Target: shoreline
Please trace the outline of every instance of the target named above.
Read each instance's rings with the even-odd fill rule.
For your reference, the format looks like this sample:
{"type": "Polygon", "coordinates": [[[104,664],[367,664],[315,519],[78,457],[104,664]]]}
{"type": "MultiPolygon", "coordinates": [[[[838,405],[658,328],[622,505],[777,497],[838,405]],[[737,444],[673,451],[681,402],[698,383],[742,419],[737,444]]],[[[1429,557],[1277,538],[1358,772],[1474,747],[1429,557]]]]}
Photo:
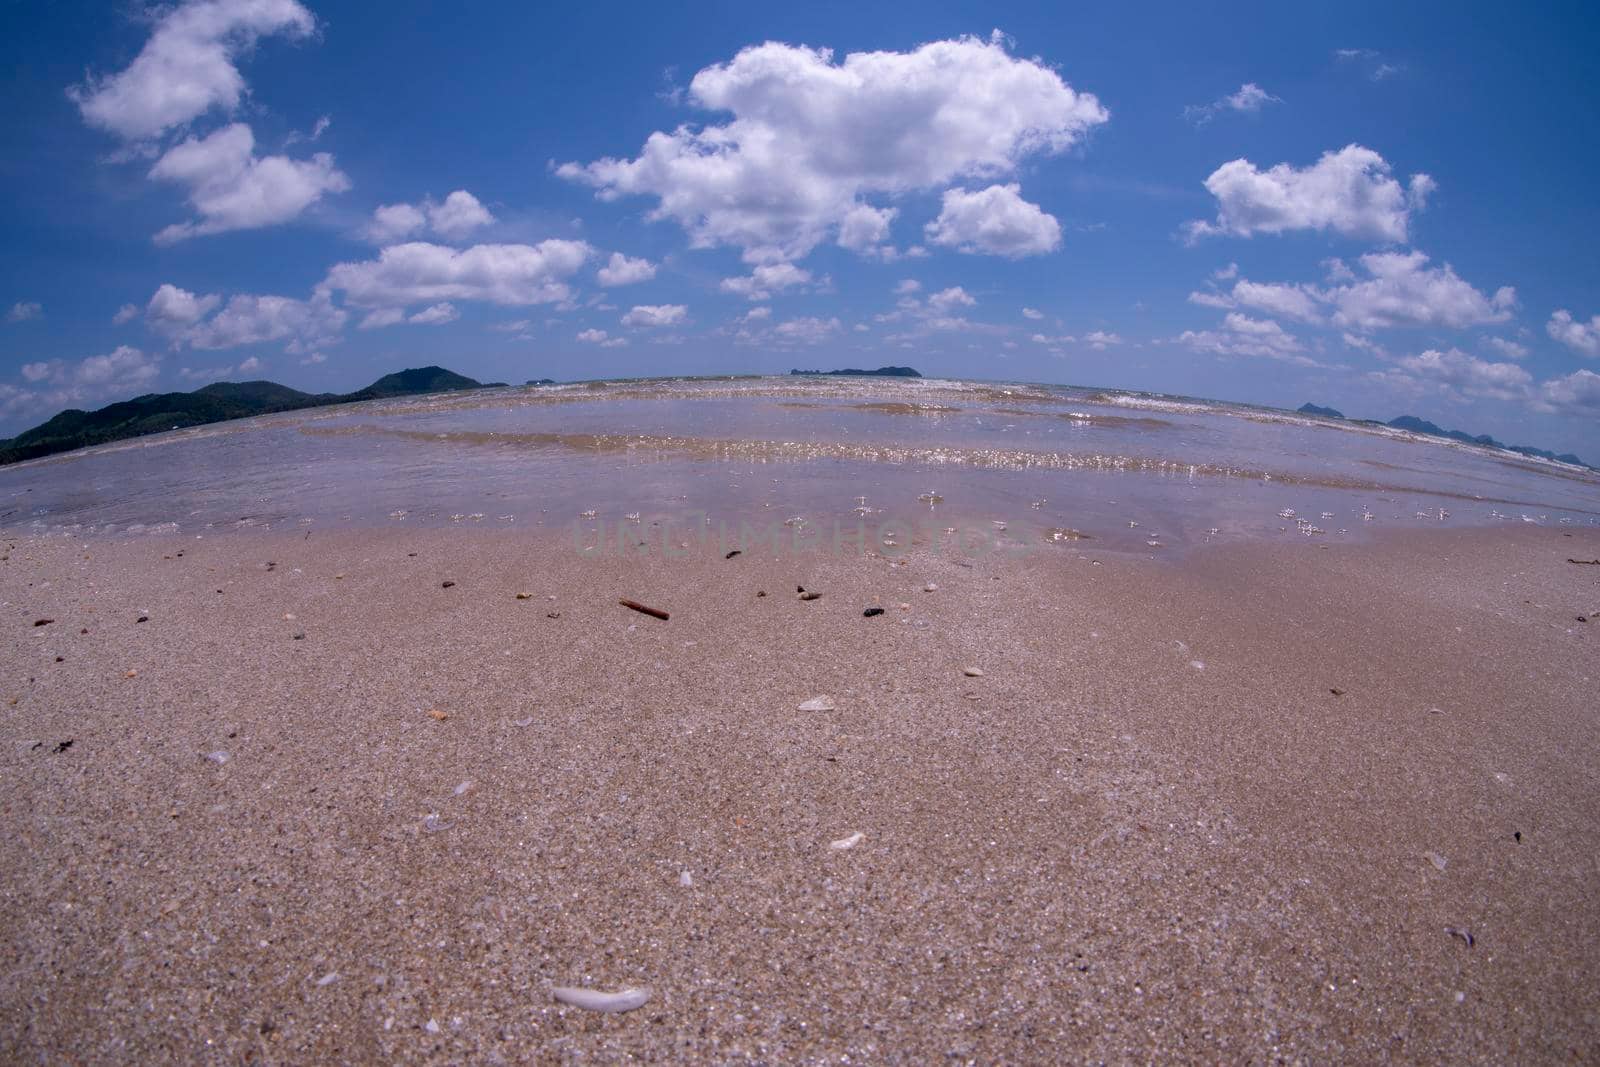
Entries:
{"type": "Polygon", "coordinates": [[[1600,909],[1590,892],[1600,848],[1593,643],[1600,574],[1600,529],[1377,530],[1366,544],[1260,543],[1194,548],[1180,561],[1060,552],[1013,560],[867,556],[585,559],[529,532],[455,528],[15,541],[0,569],[6,643],[0,841],[7,977],[0,981],[0,1046],[9,1058],[188,1058],[524,1060],[535,1056],[968,1059],[1556,1058],[1600,1048],[1586,981],[1600,959],[1600,909]],[[550,988],[650,986],[645,1007],[608,1016],[556,1004],[550,988]],[[664,622],[619,606],[623,596],[671,613],[664,622]],[[825,694],[834,711],[797,710],[825,694]]]}

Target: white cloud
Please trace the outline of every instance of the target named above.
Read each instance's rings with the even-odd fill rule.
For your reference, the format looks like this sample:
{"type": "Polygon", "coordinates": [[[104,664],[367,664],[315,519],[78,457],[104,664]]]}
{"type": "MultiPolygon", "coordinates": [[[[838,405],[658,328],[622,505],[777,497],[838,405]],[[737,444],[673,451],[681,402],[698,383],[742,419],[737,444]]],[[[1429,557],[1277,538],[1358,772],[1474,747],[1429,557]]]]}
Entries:
{"type": "Polygon", "coordinates": [[[1326,153],[1313,165],[1299,170],[1283,162],[1264,172],[1242,157],[1222,165],[1205,180],[1205,187],[1219,202],[1216,222],[1193,221],[1185,227],[1190,241],[1211,235],[1251,236],[1258,233],[1277,234],[1297,229],[1332,230],[1344,235],[1393,242],[1406,241],[1411,211],[1420,210],[1436,183],[1424,173],[1412,176],[1409,194],[1391,175],[1391,167],[1378,153],[1356,144],[1326,153]]]}
{"type": "Polygon", "coordinates": [[[262,36],[283,35],[292,39],[306,38],[316,29],[313,15],[294,0],[193,0],[162,11],[150,38],[134,61],[124,70],[109,77],[89,79],[67,91],[87,123],[130,140],[151,138],[202,115],[216,106],[232,112],[247,87],[234,62],[262,36]]]}
{"type": "Polygon", "coordinates": [[[189,202],[200,215],[200,220],[168,226],[156,235],[157,244],[168,244],[196,236],[275,225],[292,220],[327,193],[342,192],[350,188],[349,179],[335,167],[332,155],[318,152],[308,160],[292,160],[284,156],[255,157],[251,127],[237,122],[198,140],[191,137],[166,152],[148,173],[151,178],[187,186],[189,202]]]}
{"type": "Polygon", "coordinates": [[[750,275],[723,279],[719,285],[722,291],[742,296],[753,301],[769,300],[773,292],[810,283],[813,277],[811,272],[788,263],[774,263],[755,267],[750,275]]]}
{"type": "Polygon", "coordinates": [[[772,314],[772,310],[770,306],[761,306],[750,309],[739,321],[746,323],[754,323],[770,319],[772,314]]]}
{"type": "Polygon", "coordinates": [[[486,244],[457,249],[419,241],[382,248],[376,260],[336,264],[321,285],[329,290],[344,291],[350,304],[368,309],[449,300],[478,301],[507,306],[565,302],[572,297],[565,280],[581,268],[593,250],[584,242],[551,238],[534,246],[518,244],[486,244]]]}
{"type": "Polygon", "coordinates": [[[1320,323],[1323,317],[1317,303],[1322,296],[1311,286],[1279,283],[1255,283],[1241,278],[1232,289],[1232,299],[1240,305],[1307,323],[1320,323]]]}
{"type": "Polygon", "coordinates": [[[1524,359],[1530,354],[1530,350],[1527,346],[1515,341],[1493,336],[1484,338],[1484,342],[1505,357],[1516,360],[1524,359]]]}
{"type": "Polygon", "coordinates": [[[602,347],[619,347],[624,346],[628,343],[626,338],[617,337],[613,338],[608,335],[607,331],[598,329],[586,329],[576,335],[576,339],[581,342],[598,345],[602,347]]]}
{"type": "Polygon", "coordinates": [[[675,220],[688,232],[694,247],[734,246],[753,264],[798,260],[849,221],[847,241],[856,242],[887,230],[883,208],[864,199],[946,187],[953,181],[1010,174],[1028,156],[1063,151],[1109,117],[1095,97],[1075,92],[1043,63],[1009,56],[998,36],[938,41],[907,52],[852,53],[836,64],[832,51],[770,43],[744,49],[732,61],[702,69],[690,83],[688,98],[694,106],[732,114],[726,123],[651,134],[637,159],[603,159],[586,165],[566,164],[557,173],[595,186],[603,199],[640,194],[657,198],[653,218],[675,220]],[[863,206],[878,214],[876,223],[859,211],[863,206]]]}
{"type": "Polygon", "coordinates": [[[374,210],[372,221],[367,226],[366,233],[369,239],[380,245],[389,244],[422,230],[426,225],[426,216],[420,208],[408,203],[381,205],[374,210]]]}
{"type": "Polygon", "coordinates": [[[1594,417],[1600,415],[1600,375],[1586,369],[1580,369],[1566,376],[1546,381],[1540,386],[1539,399],[1545,407],[1564,414],[1594,417]]]}
{"type": "Polygon", "coordinates": [[[467,190],[457,190],[450,193],[442,204],[427,203],[425,207],[430,227],[433,232],[449,240],[460,240],[475,230],[495,222],[495,217],[467,190]]]}
{"type": "Polygon", "coordinates": [[[598,270],[597,279],[600,285],[608,287],[622,286],[639,283],[653,279],[657,271],[657,267],[646,259],[640,258],[631,258],[619,252],[612,254],[607,264],[598,270]]]}
{"type": "Polygon", "coordinates": [[[326,362],[327,357],[323,354],[319,352],[314,352],[299,361],[301,365],[314,365],[326,362]]]}
{"type": "Polygon", "coordinates": [[[0,414],[11,415],[72,407],[89,407],[145,392],[159,375],[159,356],[147,354],[132,346],[120,346],[108,354],[91,356],[78,361],[51,360],[24,364],[20,369],[27,386],[0,385],[0,414]]]}
{"type": "Polygon", "coordinates": [[[1600,315],[1593,316],[1587,323],[1575,319],[1567,309],[1560,309],[1553,313],[1546,327],[1549,336],[1584,356],[1593,357],[1600,356],[1600,315]]]}
{"type": "Polygon", "coordinates": [[[893,292],[897,295],[904,296],[908,296],[921,290],[922,286],[920,282],[914,279],[904,279],[895,286],[893,292]]]}
{"type": "Polygon", "coordinates": [[[1084,335],[1083,341],[1096,350],[1103,350],[1109,346],[1120,345],[1124,343],[1123,337],[1113,332],[1096,330],[1084,335]]]}
{"type": "Polygon", "coordinates": [[[1043,313],[1031,307],[1023,307],[1021,313],[1024,317],[1030,320],[1041,320],[1045,317],[1043,313]]]}
{"type": "Polygon", "coordinates": [[[7,322],[18,323],[42,317],[43,309],[41,303],[30,301],[21,301],[14,304],[7,314],[7,322]]]}
{"type": "Polygon", "coordinates": [[[1418,355],[1400,358],[1397,365],[1401,372],[1458,391],[1467,396],[1499,400],[1518,400],[1528,397],[1532,384],[1532,378],[1528,371],[1517,364],[1488,362],[1455,349],[1446,351],[1428,350],[1418,355]]]}
{"type": "Polygon", "coordinates": [[[139,317],[140,309],[136,304],[123,304],[114,315],[111,322],[115,325],[123,325],[139,317]]]}
{"type": "MultiPolygon", "coordinates": [[[[1257,283],[1240,277],[1229,292],[1199,291],[1189,294],[1190,303],[1225,309],[1246,307],[1312,324],[1332,323],[1348,330],[1364,331],[1398,327],[1438,327],[1459,329],[1508,321],[1516,304],[1515,290],[1505,286],[1489,297],[1459,277],[1450,265],[1428,267],[1429,257],[1422,252],[1373,252],[1358,259],[1368,277],[1360,281],[1346,266],[1339,274],[1353,280],[1323,289],[1304,283],[1257,283]]],[[[1512,343],[1490,340],[1492,344],[1522,348],[1512,343]]]]}
{"type": "Polygon", "coordinates": [[[1189,294],[1187,301],[1203,306],[1221,309],[1231,309],[1237,306],[1235,300],[1229,295],[1209,290],[1205,291],[1194,291],[1189,294]]]}
{"type": "Polygon", "coordinates": [[[1303,366],[1316,366],[1315,361],[1303,355],[1304,347],[1299,340],[1287,332],[1275,321],[1254,319],[1236,312],[1226,315],[1221,331],[1186,331],[1174,340],[1196,351],[1227,357],[1242,356],[1268,358],[1303,366]]]}
{"type": "Polygon", "coordinates": [[[1197,126],[1203,126],[1219,114],[1228,111],[1254,114],[1259,112],[1266,103],[1282,103],[1281,99],[1266,92],[1254,83],[1244,83],[1235,93],[1227,95],[1205,105],[1189,105],[1184,108],[1184,117],[1197,126]]]}
{"type": "Polygon", "coordinates": [[[960,286],[955,286],[930,295],[927,300],[927,307],[936,314],[945,314],[958,307],[969,307],[976,306],[977,301],[960,286]]]}
{"type": "Polygon", "coordinates": [[[842,326],[838,318],[823,319],[816,317],[802,317],[783,322],[774,327],[772,332],[778,341],[792,343],[817,344],[839,332],[842,326]]]}
{"type": "Polygon", "coordinates": [[[403,203],[381,205],[374,210],[372,219],[363,232],[368,240],[379,245],[387,245],[427,229],[447,240],[460,240],[475,230],[496,222],[495,217],[467,190],[456,190],[449,194],[441,205],[427,198],[419,204],[403,203]]]}
{"type": "Polygon", "coordinates": [[[636,305],[620,319],[623,325],[631,327],[640,327],[657,328],[681,325],[686,321],[687,311],[685,305],[636,305]]]}
{"type": "Polygon", "coordinates": [[[410,316],[407,320],[410,324],[433,325],[443,325],[454,321],[459,318],[459,312],[454,305],[448,302],[442,302],[430,306],[410,316]]]}
{"type": "Polygon", "coordinates": [[[221,298],[215,295],[200,296],[170,284],[161,284],[153,295],[146,308],[145,314],[150,323],[159,331],[167,333],[180,332],[198,322],[220,304],[221,298]]]}
{"type": "Polygon", "coordinates": [[[924,228],[929,243],[954,247],[965,253],[980,253],[1015,258],[1052,252],[1060,246],[1061,234],[1059,222],[1036,205],[1020,198],[1019,184],[993,185],[974,193],[961,189],[949,189],[944,194],[940,216],[924,228]]]}
{"type": "Polygon", "coordinates": [[[898,258],[898,253],[888,244],[891,222],[898,214],[898,208],[875,208],[867,204],[861,203],[855,205],[847,211],[840,222],[837,242],[841,247],[866,255],[889,259],[898,258]]]}
{"type": "Polygon", "coordinates": [[[368,313],[362,320],[358,326],[359,330],[368,330],[387,327],[399,324],[405,321],[406,315],[404,308],[379,308],[368,313]]]}
{"type": "Polygon", "coordinates": [[[326,291],[319,291],[306,301],[274,295],[235,294],[223,305],[219,295],[200,296],[165,283],[154,294],[145,312],[151,327],[171,340],[174,346],[213,350],[278,341],[286,342],[286,350],[297,353],[315,347],[337,343],[347,317],[345,311],[333,306],[326,291]]]}
{"type": "Polygon", "coordinates": [[[1457,276],[1450,265],[1428,268],[1429,257],[1418,251],[1407,253],[1373,253],[1361,256],[1359,262],[1369,275],[1369,279],[1330,289],[1326,295],[1336,309],[1333,318],[1339,326],[1364,330],[1389,327],[1420,326],[1459,328],[1508,321],[1517,302],[1514,288],[1502,287],[1490,298],[1457,276]]]}

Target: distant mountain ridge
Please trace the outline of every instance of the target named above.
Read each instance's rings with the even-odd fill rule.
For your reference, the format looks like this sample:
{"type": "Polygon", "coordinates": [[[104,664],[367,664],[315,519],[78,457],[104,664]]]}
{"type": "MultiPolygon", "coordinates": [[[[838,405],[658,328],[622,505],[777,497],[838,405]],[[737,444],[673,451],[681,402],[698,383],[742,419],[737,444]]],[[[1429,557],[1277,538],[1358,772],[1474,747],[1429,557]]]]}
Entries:
{"type": "Polygon", "coordinates": [[[923,376],[914,368],[903,366],[886,366],[871,370],[852,368],[837,369],[831,371],[792,369],[789,375],[826,376],[872,376],[918,378],[923,376]]]}
{"type": "MultiPolygon", "coordinates": [[[[1573,453],[1557,454],[1547,450],[1525,445],[1506,445],[1489,435],[1472,435],[1456,430],[1446,430],[1431,422],[1416,416],[1404,415],[1393,419],[1383,425],[1412,432],[1478,445],[1502,449],[1525,455],[1568,463],[1592,469],[1600,469],[1592,467],[1573,453]]],[[[1308,403],[1297,409],[1299,413],[1315,415],[1322,417],[1344,419],[1344,415],[1337,410],[1308,403]]]]}
{"type": "Polygon", "coordinates": [[[12,463],[99,444],[176,429],[265,414],[374,399],[491,387],[504,383],[483,383],[437,366],[407,369],[383,377],[364,389],[349,394],[307,393],[269,381],[219,382],[188,392],[147,394],[89,412],[77,409],[65,410],[44,423],[7,440],[0,440],[0,464],[12,463]]]}

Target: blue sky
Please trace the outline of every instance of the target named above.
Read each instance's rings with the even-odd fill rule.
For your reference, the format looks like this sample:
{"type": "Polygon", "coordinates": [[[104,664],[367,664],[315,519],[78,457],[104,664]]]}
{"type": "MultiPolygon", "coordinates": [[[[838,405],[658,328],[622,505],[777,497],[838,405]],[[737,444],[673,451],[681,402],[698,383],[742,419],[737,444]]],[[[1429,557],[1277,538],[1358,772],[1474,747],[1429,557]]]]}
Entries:
{"type": "Polygon", "coordinates": [[[1411,413],[1504,439],[1600,456],[1600,206],[1593,192],[1600,118],[1592,71],[1600,17],[1577,3],[1515,11],[1484,5],[1240,5],[1224,15],[1186,4],[1107,12],[1058,5],[450,5],[214,0],[163,7],[14,3],[3,14],[7,118],[0,130],[0,434],[18,431],[60,410],[224,379],[268,378],[310,390],[349,390],[401,366],[438,363],[485,380],[786,371],[791,367],[909,363],[931,374],[1146,389],[1289,406],[1311,399],[1366,418],[1411,413]]]}

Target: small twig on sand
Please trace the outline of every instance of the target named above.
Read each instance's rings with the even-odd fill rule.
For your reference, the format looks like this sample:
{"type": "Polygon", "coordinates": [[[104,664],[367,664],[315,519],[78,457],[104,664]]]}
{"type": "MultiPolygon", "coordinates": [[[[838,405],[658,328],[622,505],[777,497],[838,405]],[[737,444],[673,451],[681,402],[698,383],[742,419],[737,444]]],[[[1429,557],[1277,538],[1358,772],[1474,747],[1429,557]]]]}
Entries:
{"type": "Polygon", "coordinates": [[[1600,565],[1600,559],[1584,560],[1569,558],[1568,562],[1572,564],[1587,565],[1600,565]]]}
{"type": "Polygon", "coordinates": [[[621,605],[641,613],[663,620],[669,620],[669,612],[647,606],[627,598],[623,598],[618,601],[621,605]]]}

